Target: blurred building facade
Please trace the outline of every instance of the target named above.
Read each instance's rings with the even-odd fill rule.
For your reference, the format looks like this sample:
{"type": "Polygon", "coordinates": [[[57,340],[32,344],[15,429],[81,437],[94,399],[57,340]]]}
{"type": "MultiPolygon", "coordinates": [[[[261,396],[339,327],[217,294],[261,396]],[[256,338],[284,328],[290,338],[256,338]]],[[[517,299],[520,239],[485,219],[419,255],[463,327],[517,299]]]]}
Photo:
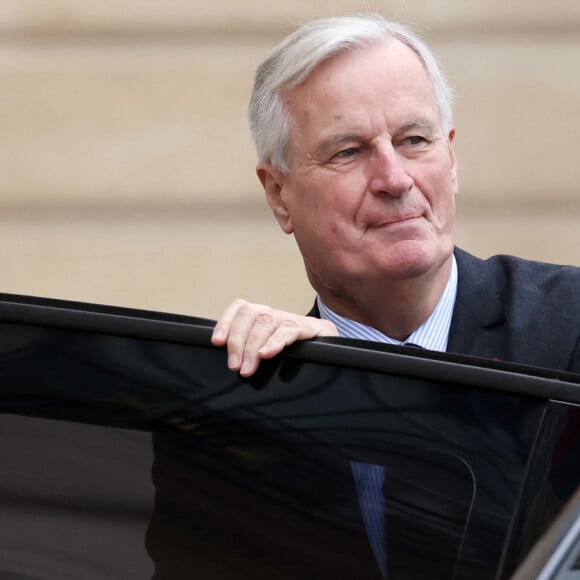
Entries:
{"type": "Polygon", "coordinates": [[[270,47],[309,17],[375,10],[412,26],[437,52],[456,92],[455,125],[460,184],[457,236],[459,246],[483,257],[496,253],[511,253],[534,259],[580,265],[580,165],[577,160],[580,138],[580,4],[575,0],[512,0],[389,0],[298,0],[276,3],[259,0],[217,0],[204,4],[187,0],[45,0],[3,0],[0,4],[0,291],[121,305],[215,317],[230,300],[238,296],[301,312],[309,309],[313,297],[293,240],[280,232],[268,210],[254,172],[256,157],[246,124],[246,109],[256,65],[270,47]]]}

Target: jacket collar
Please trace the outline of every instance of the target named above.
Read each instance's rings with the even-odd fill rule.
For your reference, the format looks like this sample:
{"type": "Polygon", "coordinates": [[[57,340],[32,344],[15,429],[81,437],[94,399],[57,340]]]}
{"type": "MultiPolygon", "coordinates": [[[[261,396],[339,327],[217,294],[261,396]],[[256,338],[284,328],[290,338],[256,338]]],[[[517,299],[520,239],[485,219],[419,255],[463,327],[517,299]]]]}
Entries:
{"type": "Polygon", "coordinates": [[[501,356],[502,347],[501,343],[503,337],[499,330],[505,319],[505,309],[502,288],[506,286],[501,283],[501,278],[489,262],[479,259],[456,247],[455,252],[458,268],[458,291],[451,326],[448,347],[448,351],[481,356],[494,356],[496,352],[501,356]]]}

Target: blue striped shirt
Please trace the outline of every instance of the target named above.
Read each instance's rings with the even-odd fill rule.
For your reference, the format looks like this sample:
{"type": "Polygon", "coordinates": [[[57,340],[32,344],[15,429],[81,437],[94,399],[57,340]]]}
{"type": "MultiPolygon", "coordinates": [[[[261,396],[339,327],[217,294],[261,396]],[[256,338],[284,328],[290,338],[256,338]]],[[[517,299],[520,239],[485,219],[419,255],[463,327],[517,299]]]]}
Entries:
{"type": "Polygon", "coordinates": [[[333,322],[337,328],[340,336],[397,345],[401,345],[409,343],[426,349],[442,352],[446,350],[451,322],[457,291],[457,267],[455,257],[453,256],[451,272],[448,282],[434,310],[427,320],[403,341],[392,338],[371,327],[341,316],[332,311],[322,300],[318,295],[317,304],[322,318],[333,322]]]}

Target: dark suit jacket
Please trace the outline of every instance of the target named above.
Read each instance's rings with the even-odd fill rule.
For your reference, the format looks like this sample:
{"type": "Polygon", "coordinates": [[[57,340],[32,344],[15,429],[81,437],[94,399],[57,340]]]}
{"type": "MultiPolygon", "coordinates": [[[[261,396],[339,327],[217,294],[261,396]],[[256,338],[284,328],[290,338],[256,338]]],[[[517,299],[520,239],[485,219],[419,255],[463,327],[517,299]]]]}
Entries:
{"type": "Polygon", "coordinates": [[[542,263],[501,255],[482,260],[458,249],[455,253],[458,267],[458,291],[447,351],[572,372],[580,372],[580,268],[542,263]]]}

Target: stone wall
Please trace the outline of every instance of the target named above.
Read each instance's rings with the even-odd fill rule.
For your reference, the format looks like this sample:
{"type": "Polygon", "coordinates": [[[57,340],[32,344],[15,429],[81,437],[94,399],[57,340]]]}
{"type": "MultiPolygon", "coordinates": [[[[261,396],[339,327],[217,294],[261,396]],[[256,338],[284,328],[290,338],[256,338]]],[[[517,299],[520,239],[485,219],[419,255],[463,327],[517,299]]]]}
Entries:
{"type": "Polygon", "coordinates": [[[580,4],[575,0],[485,0],[402,0],[398,1],[312,0],[273,3],[262,0],[215,0],[207,5],[189,0],[1,0],[0,13],[0,291],[114,304],[215,317],[231,298],[241,296],[298,311],[307,310],[313,298],[292,239],[281,234],[267,210],[254,172],[255,154],[246,128],[245,111],[255,66],[271,45],[311,16],[352,13],[372,8],[413,26],[437,51],[456,91],[456,148],[460,170],[458,244],[476,254],[511,253],[537,259],[580,265],[580,165],[577,160],[580,141],[580,4]]]}

